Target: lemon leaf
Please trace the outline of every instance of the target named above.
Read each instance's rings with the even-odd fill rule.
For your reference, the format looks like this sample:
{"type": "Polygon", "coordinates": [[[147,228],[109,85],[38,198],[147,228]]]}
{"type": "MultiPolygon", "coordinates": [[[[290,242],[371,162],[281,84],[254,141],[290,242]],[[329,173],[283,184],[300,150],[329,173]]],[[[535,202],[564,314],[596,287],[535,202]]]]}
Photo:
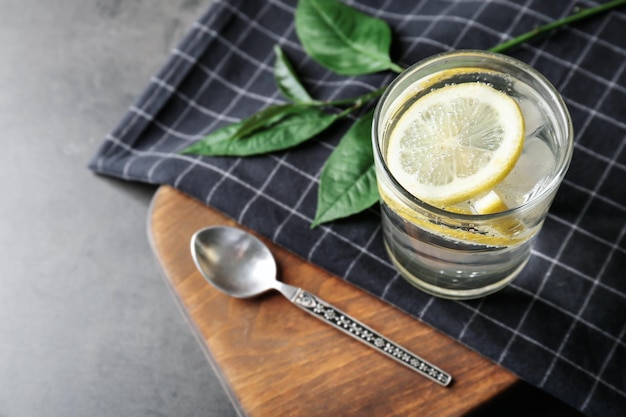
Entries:
{"type": "Polygon", "coordinates": [[[399,72],[403,70],[392,62],[389,55],[389,51],[391,43],[391,30],[388,24],[383,20],[371,17],[336,0],[300,0],[296,9],[295,16],[296,31],[302,45],[307,53],[316,61],[327,68],[339,74],[348,75],[358,75],[367,74],[389,69],[399,72]]]}
{"type": "Polygon", "coordinates": [[[274,48],[276,56],[274,68],[274,76],[278,87],[281,92],[286,98],[295,102],[304,103],[312,102],[314,101],[299,80],[291,63],[280,47],[277,44],[274,48]]]}
{"type": "Polygon", "coordinates": [[[370,135],[373,117],[372,110],[358,120],[343,137],[326,162],[321,174],[316,215],[311,227],[315,227],[319,224],[346,217],[360,212],[370,207],[377,202],[379,198],[373,160],[373,153],[370,135]]]}
{"type": "Polygon", "coordinates": [[[305,108],[297,104],[282,104],[268,107],[255,114],[254,115],[243,120],[238,129],[232,135],[231,139],[239,139],[250,135],[255,132],[273,125],[288,117],[293,114],[305,109],[305,108]]]}
{"type": "Polygon", "coordinates": [[[243,121],[234,123],[219,128],[207,135],[200,141],[196,142],[180,151],[181,154],[194,155],[213,155],[211,148],[217,144],[231,139],[237,130],[241,128],[243,121]]]}
{"type": "Polygon", "coordinates": [[[290,148],[312,138],[327,128],[344,114],[328,114],[315,107],[302,107],[297,111],[289,111],[273,113],[268,111],[267,123],[263,124],[248,120],[224,127],[208,135],[201,141],[183,150],[182,153],[212,156],[247,156],[263,154],[290,148]],[[242,137],[237,135],[245,128],[247,122],[249,127],[253,125],[257,127],[242,137]]]}

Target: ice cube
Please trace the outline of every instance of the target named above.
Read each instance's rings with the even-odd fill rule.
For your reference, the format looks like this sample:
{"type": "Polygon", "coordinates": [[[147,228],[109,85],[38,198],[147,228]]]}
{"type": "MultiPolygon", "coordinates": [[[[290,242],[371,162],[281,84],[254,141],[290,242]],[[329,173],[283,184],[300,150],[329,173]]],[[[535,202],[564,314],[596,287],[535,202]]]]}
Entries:
{"type": "Polygon", "coordinates": [[[537,137],[533,137],[527,138],[524,148],[516,165],[505,179],[497,185],[494,189],[509,208],[516,207],[526,202],[533,194],[539,190],[554,168],[555,164],[555,158],[548,145],[543,141],[537,137]]]}
{"type": "Polygon", "coordinates": [[[524,117],[526,137],[537,134],[537,133],[547,122],[546,118],[541,109],[535,102],[524,96],[518,98],[518,103],[524,117]]]}

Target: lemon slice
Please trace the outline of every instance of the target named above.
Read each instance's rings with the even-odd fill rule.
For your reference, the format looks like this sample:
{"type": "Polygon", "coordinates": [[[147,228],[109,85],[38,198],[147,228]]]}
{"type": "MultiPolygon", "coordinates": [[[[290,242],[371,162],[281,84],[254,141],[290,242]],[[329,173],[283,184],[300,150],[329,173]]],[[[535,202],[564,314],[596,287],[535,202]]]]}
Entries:
{"type": "Polygon", "coordinates": [[[492,190],[485,195],[478,198],[469,203],[473,211],[477,214],[491,214],[500,212],[508,210],[508,207],[499,196],[496,192],[492,190]]]}
{"type": "Polygon", "coordinates": [[[386,156],[389,170],[399,183],[414,196],[439,207],[450,206],[491,190],[498,183],[511,171],[520,156],[524,142],[524,119],[518,105],[512,98],[490,86],[480,82],[471,82],[462,84],[449,85],[430,92],[415,101],[401,116],[390,134],[386,156]]]}
{"type": "MultiPolygon", "coordinates": [[[[490,214],[499,213],[508,210],[509,208],[495,191],[491,190],[485,195],[480,196],[469,202],[472,211],[476,214],[490,214]]],[[[503,237],[513,238],[523,233],[526,229],[523,223],[513,216],[495,219],[491,222],[492,231],[503,237]]]]}
{"type": "MultiPolygon", "coordinates": [[[[487,228],[482,227],[478,228],[460,227],[450,224],[448,224],[440,219],[434,219],[426,216],[411,209],[396,201],[382,189],[379,189],[382,198],[389,207],[396,215],[426,231],[449,240],[477,245],[484,245],[494,247],[502,247],[509,246],[520,243],[528,239],[532,236],[519,222],[509,220],[497,221],[487,228]]],[[[472,211],[454,207],[451,209],[446,207],[446,210],[468,215],[473,214],[472,211]]]]}

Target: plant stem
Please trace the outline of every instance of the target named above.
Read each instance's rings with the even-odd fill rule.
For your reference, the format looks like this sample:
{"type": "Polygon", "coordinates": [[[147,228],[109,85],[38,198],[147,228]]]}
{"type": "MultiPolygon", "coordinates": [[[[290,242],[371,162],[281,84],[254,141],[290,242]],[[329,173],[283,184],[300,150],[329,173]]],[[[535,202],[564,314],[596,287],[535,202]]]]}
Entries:
{"type": "Polygon", "coordinates": [[[503,43],[496,45],[488,50],[492,52],[502,52],[527,41],[540,35],[558,28],[565,25],[572,23],[626,4],[626,0],[614,0],[592,8],[582,10],[574,14],[564,18],[536,28],[530,31],[503,43]]]}
{"type": "Polygon", "coordinates": [[[359,106],[366,102],[370,100],[378,97],[383,94],[387,87],[386,86],[374,91],[357,97],[337,100],[333,101],[324,102],[323,105],[328,106],[355,105],[359,106]]]}
{"type": "Polygon", "coordinates": [[[391,65],[390,70],[391,70],[397,73],[402,73],[405,69],[405,68],[397,64],[392,62],[391,65]]]}

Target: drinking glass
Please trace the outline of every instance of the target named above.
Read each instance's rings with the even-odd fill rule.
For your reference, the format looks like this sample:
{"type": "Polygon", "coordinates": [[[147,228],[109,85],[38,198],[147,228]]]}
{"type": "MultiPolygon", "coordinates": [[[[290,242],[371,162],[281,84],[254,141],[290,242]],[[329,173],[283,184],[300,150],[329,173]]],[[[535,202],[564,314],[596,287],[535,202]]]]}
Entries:
{"type": "Polygon", "coordinates": [[[467,299],[481,297],[499,290],[516,277],[528,262],[534,240],[542,225],[558,188],[566,173],[573,152],[573,128],[567,108],[561,96],[545,77],[525,63],[504,55],[482,51],[466,50],[439,54],[416,63],[397,77],[382,96],[375,110],[372,133],[376,174],[381,200],[381,214],[385,246],[392,261],[403,277],[416,287],[435,296],[452,299],[467,299]],[[475,214],[462,210],[436,207],[411,194],[392,175],[386,163],[388,142],[395,123],[414,101],[434,90],[453,84],[482,82],[508,95],[517,102],[524,118],[525,132],[524,148],[514,168],[494,189],[509,209],[490,214],[475,214]]]}

